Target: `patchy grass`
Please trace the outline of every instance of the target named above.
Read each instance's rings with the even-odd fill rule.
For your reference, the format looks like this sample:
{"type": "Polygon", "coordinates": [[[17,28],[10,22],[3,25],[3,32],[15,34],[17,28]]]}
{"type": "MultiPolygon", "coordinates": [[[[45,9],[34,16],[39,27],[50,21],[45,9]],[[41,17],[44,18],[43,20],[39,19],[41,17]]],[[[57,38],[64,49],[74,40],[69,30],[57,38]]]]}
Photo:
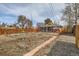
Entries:
{"type": "Polygon", "coordinates": [[[24,54],[28,52],[39,45],[44,42],[50,38],[54,35],[54,33],[42,32],[35,33],[33,32],[31,33],[22,33],[7,35],[1,35],[0,38],[0,55],[2,55],[7,56],[5,55],[10,56],[17,56],[18,55],[19,56],[24,54]]]}

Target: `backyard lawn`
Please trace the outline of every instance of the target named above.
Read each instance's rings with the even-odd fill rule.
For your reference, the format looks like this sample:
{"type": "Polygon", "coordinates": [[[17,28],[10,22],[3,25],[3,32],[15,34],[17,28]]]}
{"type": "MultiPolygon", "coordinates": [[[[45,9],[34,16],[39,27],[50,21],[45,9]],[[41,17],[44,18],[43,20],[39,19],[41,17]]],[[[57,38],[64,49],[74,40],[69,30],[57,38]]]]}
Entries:
{"type": "Polygon", "coordinates": [[[33,32],[29,32],[27,33],[22,33],[12,34],[4,35],[0,35],[0,55],[7,56],[19,56],[24,54],[30,51],[44,42],[50,38],[54,35],[56,34],[54,33],[50,32],[52,33],[48,32],[50,33],[46,32],[39,32],[35,33],[33,32]]]}

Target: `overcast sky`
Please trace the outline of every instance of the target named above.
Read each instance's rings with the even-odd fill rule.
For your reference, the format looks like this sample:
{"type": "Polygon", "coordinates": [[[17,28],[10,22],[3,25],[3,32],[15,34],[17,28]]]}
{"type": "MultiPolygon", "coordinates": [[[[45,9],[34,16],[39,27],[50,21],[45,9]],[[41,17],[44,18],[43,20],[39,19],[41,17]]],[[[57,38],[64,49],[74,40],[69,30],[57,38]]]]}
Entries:
{"type": "MultiPolygon", "coordinates": [[[[19,15],[25,15],[25,16],[33,21],[33,25],[36,25],[37,22],[43,22],[46,18],[50,18],[55,21],[57,22],[60,21],[62,13],[61,12],[63,8],[64,10],[65,5],[65,4],[60,3],[62,4],[56,3],[58,4],[53,3],[53,4],[42,3],[42,5],[40,2],[39,4],[37,3],[38,4],[34,3],[27,4],[29,3],[23,4],[25,3],[21,4],[23,3],[19,4],[21,3],[14,4],[10,3],[8,4],[0,4],[0,21],[3,22],[10,24],[12,24],[16,22],[18,18],[19,15]]],[[[63,21],[61,21],[60,24],[63,24],[63,21]]]]}

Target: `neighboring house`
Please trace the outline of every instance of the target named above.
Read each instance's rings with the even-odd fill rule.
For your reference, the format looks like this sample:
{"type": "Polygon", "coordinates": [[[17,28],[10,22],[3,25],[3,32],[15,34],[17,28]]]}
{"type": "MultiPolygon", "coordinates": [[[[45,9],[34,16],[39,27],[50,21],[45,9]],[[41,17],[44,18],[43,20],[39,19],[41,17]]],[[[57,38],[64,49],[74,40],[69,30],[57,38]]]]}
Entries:
{"type": "Polygon", "coordinates": [[[40,26],[40,30],[46,32],[53,32],[53,25],[45,25],[41,27],[40,26]]]}
{"type": "Polygon", "coordinates": [[[52,31],[53,27],[52,25],[46,25],[42,23],[41,25],[41,22],[38,26],[38,29],[43,32],[47,32],[52,31]]]}
{"type": "Polygon", "coordinates": [[[53,32],[60,30],[58,29],[62,27],[63,26],[59,26],[52,24],[54,25],[46,25],[43,23],[37,23],[37,26],[40,31],[45,32],[52,32],[55,31],[53,32]]]}

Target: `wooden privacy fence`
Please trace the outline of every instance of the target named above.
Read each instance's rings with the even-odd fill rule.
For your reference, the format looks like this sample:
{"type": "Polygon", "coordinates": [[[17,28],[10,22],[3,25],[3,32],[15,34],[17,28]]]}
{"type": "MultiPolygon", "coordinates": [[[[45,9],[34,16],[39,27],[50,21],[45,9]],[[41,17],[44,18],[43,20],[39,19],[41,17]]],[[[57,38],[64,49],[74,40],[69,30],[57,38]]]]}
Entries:
{"type": "Polygon", "coordinates": [[[40,32],[38,31],[40,30],[31,28],[27,29],[15,29],[17,28],[11,29],[4,29],[0,28],[0,35],[3,34],[11,34],[15,33],[28,32],[40,32]]]}

